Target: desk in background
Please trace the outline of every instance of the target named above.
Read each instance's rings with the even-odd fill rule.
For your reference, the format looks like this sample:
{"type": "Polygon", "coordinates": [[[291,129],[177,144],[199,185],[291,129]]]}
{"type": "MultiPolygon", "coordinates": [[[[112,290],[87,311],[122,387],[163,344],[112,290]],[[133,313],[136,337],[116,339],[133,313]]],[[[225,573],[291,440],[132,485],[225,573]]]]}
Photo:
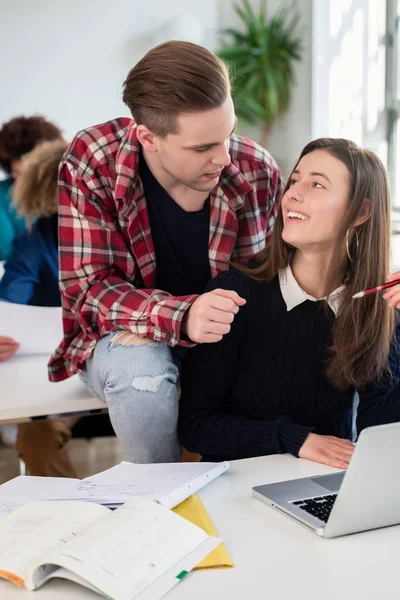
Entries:
{"type": "MultiPolygon", "coordinates": [[[[398,569],[400,541],[400,526],[392,527],[330,540],[321,538],[251,496],[251,486],[282,480],[334,472],[334,469],[286,455],[279,455],[231,462],[230,470],[203,489],[199,493],[235,564],[235,568],[192,572],[167,596],[168,600],[355,600],[375,600],[379,598],[397,598],[400,592],[398,569]]],[[[50,582],[34,594],[34,600],[99,600],[100,596],[77,585],[59,580],[50,582]]],[[[5,600],[32,600],[32,593],[0,580],[0,599],[5,600]]]]}
{"type": "Polygon", "coordinates": [[[37,418],[77,412],[88,413],[107,408],[104,402],[90,394],[77,375],[62,382],[56,383],[49,382],[47,372],[48,357],[44,355],[30,356],[21,356],[17,355],[0,364],[0,423],[28,421],[32,418],[37,418]]]}

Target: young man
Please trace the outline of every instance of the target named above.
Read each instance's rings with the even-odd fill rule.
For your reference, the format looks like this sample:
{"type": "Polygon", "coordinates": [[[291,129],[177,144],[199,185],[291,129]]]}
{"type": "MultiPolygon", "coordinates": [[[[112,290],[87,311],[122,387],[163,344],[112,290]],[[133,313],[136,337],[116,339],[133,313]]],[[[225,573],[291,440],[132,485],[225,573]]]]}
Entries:
{"type": "Polygon", "coordinates": [[[229,330],[235,315],[244,301],[235,293],[223,289],[203,294],[206,282],[227,268],[231,259],[243,262],[264,246],[276,216],[281,188],[280,172],[272,157],[255,143],[233,134],[236,122],[227,69],[219,59],[204,48],[191,43],[172,41],[154,48],[131,70],[125,82],[123,98],[134,119],[122,118],[80,132],[70,145],[60,169],[59,237],[61,293],[64,311],[64,339],[50,361],[50,380],[59,381],[78,372],[93,392],[106,401],[114,430],[134,462],[166,462],[179,460],[180,450],[176,431],[178,404],[176,385],[185,348],[201,343],[217,343],[229,330]]]}

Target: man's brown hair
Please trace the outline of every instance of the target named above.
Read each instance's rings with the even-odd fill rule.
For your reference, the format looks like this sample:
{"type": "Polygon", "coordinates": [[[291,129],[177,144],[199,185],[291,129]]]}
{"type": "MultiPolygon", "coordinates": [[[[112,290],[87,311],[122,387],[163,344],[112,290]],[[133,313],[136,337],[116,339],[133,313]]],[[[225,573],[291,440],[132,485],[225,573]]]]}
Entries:
{"type": "Polygon", "coordinates": [[[156,135],[164,137],[170,133],[177,133],[176,119],[179,114],[209,110],[221,106],[230,93],[231,88],[228,70],[225,64],[206,48],[189,42],[177,41],[169,41],[153,48],[131,69],[124,83],[123,101],[129,108],[137,124],[144,124],[156,135]]]}

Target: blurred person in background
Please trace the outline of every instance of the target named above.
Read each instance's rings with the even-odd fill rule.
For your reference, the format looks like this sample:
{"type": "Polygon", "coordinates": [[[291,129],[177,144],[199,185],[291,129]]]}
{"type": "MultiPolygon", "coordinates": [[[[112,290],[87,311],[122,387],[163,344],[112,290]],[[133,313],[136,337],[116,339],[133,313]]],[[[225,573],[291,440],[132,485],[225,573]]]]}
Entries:
{"type": "MultiPolygon", "coordinates": [[[[13,190],[13,200],[19,214],[23,216],[27,224],[27,230],[15,238],[12,251],[5,265],[5,272],[0,284],[0,300],[22,304],[29,304],[41,306],[61,306],[58,284],[58,240],[57,229],[58,207],[57,176],[59,163],[68,144],[63,139],[40,143],[34,150],[26,155],[19,168],[19,172],[13,190]]],[[[19,425],[16,445],[30,475],[75,477],[76,473],[69,460],[65,445],[72,435],[72,427],[78,422],[79,416],[29,422],[19,425]]],[[[10,358],[18,349],[18,341],[0,336],[0,361],[10,358]]]]}
{"type": "MultiPolygon", "coordinates": [[[[62,139],[39,143],[34,150],[24,156],[13,190],[13,202],[19,215],[24,216],[28,229],[14,239],[12,252],[5,264],[4,275],[0,283],[0,300],[21,304],[29,304],[39,306],[61,306],[58,282],[58,192],[57,187],[58,167],[68,144],[62,139]]],[[[76,477],[76,473],[70,462],[65,445],[72,435],[91,437],[95,435],[109,435],[112,430],[107,414],[94,418],[64,417],[19,424],[16,445],[30,475],[68,477],[76,477]]],[[[16,340],[0,336],[0,362],[12,357],[19,347],[16,340]]],[[[1,433],[4,442],[3,429],[1,433]]]]}
{"type": "Polygon", "coordinates": [[[25,219],[28,228],[14,239],[11,252],[5,263],[3,276],[0,282],[0,299],[19,304],[29,304],[37,306],[60,306],[60,294],[58,286],[58,239],[57,230],[58,208],[57,177],[58,167],[67,145],[63,139],[40,143],[33,151],[26,155],[13,188],[13,201],[19,215],[25,219]]]}
{"type": "MultiPolygon", "coordinates": [[[[25,154],[22,162],[18,163],[18,172],[13,189],[13,204],[26,223],[28,228],[14,238],[12,250],[5,264],[4,275],[0,282],[0,300],[21,304],[28,304],[44,306],[60,306],[60,295],[58,287],[58,247],[57,224],[58,204],[57,181],[58,166],[67,145],[62,139],[39,143],[32,152],[25,154]]],[[[18,425],[17,447],[31,475],[75,476],[75,473],[70,465],[64,446],[71,434],[69,426],[60,419],[49,421],[38,421],[18,425]]],[[[17,340],[0,336],[0,361],[7,360],[18,350],[17,340]]]]}
{"type": "MultiPolygon", "coordinates": [[[[21,166],[22,157],[29,152],[40,142],[58,139],[62,137],[61,129],[41,116],[18,116],[3,124],[0,130],[0,169],[6,177],[0,181],[0,261],[5,260],[11,251],[13,238],[25,229],[25,218],[18,217],[15,210],[11,205],[11,190],[12,186],[21,166]]],[[[2,352],[0,344],[0,357],[2,352]]]]}

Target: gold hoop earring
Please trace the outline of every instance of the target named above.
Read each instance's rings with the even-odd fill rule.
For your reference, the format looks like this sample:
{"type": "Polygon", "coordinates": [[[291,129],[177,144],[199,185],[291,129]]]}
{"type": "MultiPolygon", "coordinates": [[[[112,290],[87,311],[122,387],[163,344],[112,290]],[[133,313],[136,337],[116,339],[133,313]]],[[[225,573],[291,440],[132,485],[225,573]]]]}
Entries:
{"type": "MultiPolygon", "coordinates": [[[[354,262],[351,256],[350,251],[349,236],[350,228],[348,228],[345,238],[346,250],[349,261],[352,263],[354,262]]],[[[354,232],[356,241],[356,257],[358,256],[359,244],[358,232],[357,232],[356,228],[354,228],[354,232]]]]}

